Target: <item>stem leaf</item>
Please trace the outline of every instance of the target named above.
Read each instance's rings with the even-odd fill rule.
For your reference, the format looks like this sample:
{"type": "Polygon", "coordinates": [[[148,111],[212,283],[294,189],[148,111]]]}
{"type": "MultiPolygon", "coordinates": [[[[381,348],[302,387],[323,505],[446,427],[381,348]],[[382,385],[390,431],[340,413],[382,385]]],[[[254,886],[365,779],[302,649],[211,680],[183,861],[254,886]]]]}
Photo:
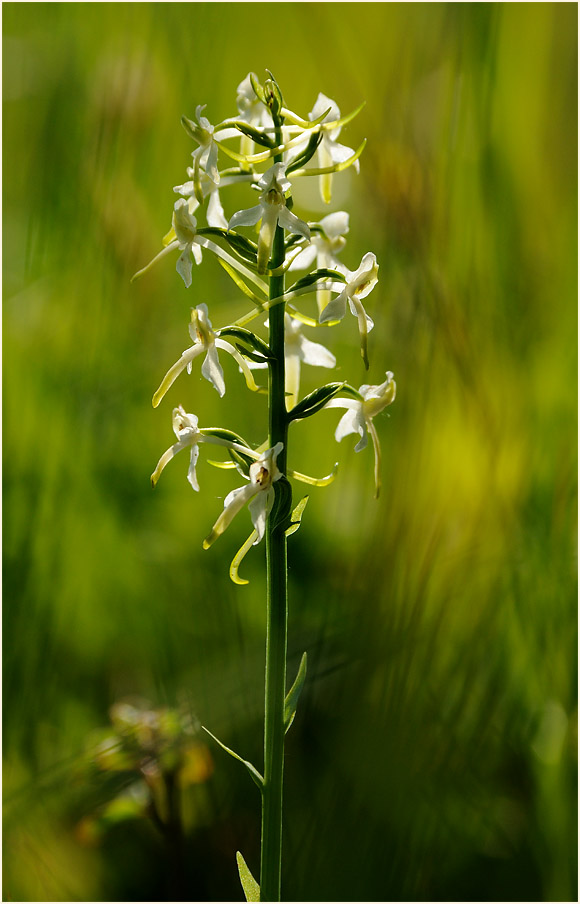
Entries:
{"type": "Polygon", "coordinates": [[[201,236],[210,236],[223,239],[238,255],[256,267],[257,265],[257,246],[248,239],[238,233],[213,226],[208,226],[197,229],[197,234],[201,236]]]}
{"type": "Polygon", "coordinates": [[[224,744],[204,726],[202,726],[203,729],[221,747],[234,758],[245,765],[254,781],[262,791],[264,780],[262,776],[259,772],[249,761],[245,760],[224,744]]]}
{"type": "Polygon", "coordinates": [[[238,850],[236,857],[240,880],[245,896],[247,902],[260,902],[260,886],[253,877],[242,855],[238,850]]]}
{"type": "Polygon", "coordinates": [[[346,283],[346,277],[338,271],[326,268],[322,268],[314,271],[300,279],[289,288],[288,287],[287,292],[291,292],[308,287],[309,286],[320,280],[326,280],[330,279],[337,282],[346,283]]]}
{"type": "Polygon", "coordinates": [[[312,134],[305,149],[299,154],[287,165],[286,170],[287,175],[309,162],[318,148],[323,136],[322,130],[312,134]]]}
{"type": "Polygon", "coordinates": [[[237,129],[256,143],[267,148],[271,149],[275,147],[275,142],[263,132],[242,121],[238,120],[230,124],[237,129]]]}
{"type": "Polygon", "coordinates": [[[339,392],[346,388],[347,384],[343,383],[331,383],[319,388],[311,393],[299,402],[288,414],[289,420],[303,419],[311,416],[315,414],[323,408],[329,400],[339,392]]]}
{"type": "Polygon", "coordinates": [[[297,676],[285,699],[284,710],[284,717],[285,733],[287,733],[294,720],[297,708],[298,700],[305,681],[307,668],[307,656],[306,652],[302,656],[297,676]]]}
{"type": "Polygon", "coordinates": [[[291,517],[291,525],[286,531],[286,537],[288,537],[297,531],[301,525],[302,514],[310,497],[307,495],[299,502],[292,512],[291,517]]]}
{"type": "Polygon", "coordinates": [[[271,360],[272,356],[269,348],[267,344],[255,334],[249,330],[243,328],[231,326],[220,330],[216,334],[221,337],[229,336],[243,343],[253,349],[261,355],[262,359],[271,360]]]}

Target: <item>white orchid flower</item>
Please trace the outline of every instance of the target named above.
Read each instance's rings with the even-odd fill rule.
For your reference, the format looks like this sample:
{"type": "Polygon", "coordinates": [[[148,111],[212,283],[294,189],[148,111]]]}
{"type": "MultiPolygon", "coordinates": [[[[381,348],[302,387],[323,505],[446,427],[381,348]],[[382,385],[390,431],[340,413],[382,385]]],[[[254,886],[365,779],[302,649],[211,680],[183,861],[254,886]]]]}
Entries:
{"type": "Polygon", "coordinates": [[[219,184],[220,180],[220,175],[217,168],[218,146],[215,139],[222,136],[218,133],[214,136],[214,127],[202,113],[207,105],[197,105],[195,116],[196,123],[187,119],[188,130],[199,144],[198,148],[192,152],[196,172],[202,167],[214,183],[219,184]]]}
{"type": "MultiPolygon", "coordinates": [[[[254,182],[259,179],[254,173],[239,173],[234,175],[221,177],[219,187],[205,174],[201,174],[200,185],[203,198],[209,197],[206,218],[209,226],[227,229],[227,222],[220,199],[219,189],[244,182],[254,182]]],[[[190,180],[180,185],[173,187],[173,191],[189,200],[189,210],[192,215],[200,207],[200,203],[196,196],[196,185],[194,181],[194,169],[188,166],[187,170],[190,180]]]]}
{"type": "Polygon", "coordinates": [[[351,311],[358,318],[359,331],[361,338],[361,353],[368,369],[367,346],[367,334],[375,325],[362,304],[361,299],[366,297],[374,288],[378,280],[378,266],[375,254],[368,251],[362,258],[361,263],[356,271],[346,271],[347,284],[334,283],[333,288],[340,290],[339,294],[326,305],[319,317],[319,323],[342,320],[346,312],[347,300],[351,311]]]}
{"type": "Polygon", "coordinates": [[[185,350],[178,361],[172,366],[163,379],[153,398],[153,407],[157,407],[166,393],[179,375],[185,369],[191,373],[193,359],[205,353],[205,359],[202,365],[201,372],[205,379],[212,383],[222,398],[225,393],[225,384],[223,371],[218,359],[217,348],[224,350],[233,357],[244,374],[248,387],[254,391],[258,389],[247,363],[238,350],[227,341],[217,337],[213,330],[208,315],[208,307],[203,303],[192,309],[189,331],[194,342],[193,346],[185,350]]]}
{"type": "Polygon", "coordinates": [[[199,492],[199,486],[196,473],[196,465],[199,455],[199,444],[203,442],[230,448],[250,457],[257,457],[254,451],[236,442],[216,436],[204,434],[203,430],[198,428],[198,417],[185,411],[181,405],[173,409],[172,419],[173,427],[177,440],[161,457],[151,477],[152,486],[156,485],[162,472],[170,460],[179,452],[187,448],[191,449],[190,463],[187,478],[193,489],[199,492]]]}
{"type": "Polygon", "coordinates": [[[290,232],[302,235],[306,240],[310,242],[310,231],[308,225],[300,219],[287,208],[285,194],[291,188],[291,184],[286,177],[284,164],[277,163],[264,173],[257,184],[261,191],[259,204],[254,207],[234,213],[229,222],[229,230],[234,229],[240,226],[252,226],[262,221],[259,233],[257,260],[259,273],[266,272],[271,255],[275,232],[278,225],[290,232]]]}
{"type": "MultiPolygon", "coordinates": [[[[132,282],[145,274],[151,267],[168,254],[178,249],[183,251],[175,267],[183,279],[187,289],[191,286],[192,278],[191,254],[198,265],[201,261],[201,248],[206,248],[256,286],[261,293],[267,296],[267,287],[258,276],[208,238],[197,234],[197,221],[192,211],[196,209],[199,203],[193,196],[188,199],[182,198],[175,202],[171,229],[164,239],[165,247],[143,268],[132,276],[132,282]]],[[[214,213],[217,222],[221,205],[218,198],[214,213]]]]}
{"type": "Polygon", "coordinates": [[[375,482],[376,492],[374,496],[378,497],[380,489],[380,465],[381,459],[379,438],[372,419],[395,400],[396,392],[396,386],[392,372],[387,372],[385,381],[379,385],[373,385],[363,384],[358,391],[363,399],[345,398],[335,397],[326,404],[324,408],[347,408],[346,412],[340,420],[335,432],[335,438],[339,442],[346,436],[350,434],[359,434],[360,439],[355,447],[355,452],[359,452],[367,446],[369,432],[373,443],[375,458],[375,482]]]}
{"type": "MultiPolygon", "coordinates": [[[[334,269],[347,275],[349,271],[339,260],[337,256],[342,250],[346,244],[346,235],[349,230],[349,214],[343,211],[337,211],[322,218],[318,223],[325,233],[312,232],[311,244],[302,249],[298,255],[294,258],[289,268],[290,271],[308,269],[315,263],[317,269],[334,269]]],[[[317,292],[317,302],[320,314],[331,300],[330,289],[318,287],[317,292]]]]}
{"type": "Polygon", "coordinates": [[[201,264],[202,257],[201,246],[210,244],[197,236],[197,221],[190,208],[195,208],[194,199],[188,200],[182,198],[175,202],[172,218],[172,228],[165,238],[166,246],[143,268],[132,277],[132,282],[147,272],[155,263],[168,254],[178,249],[182,252],[176,264],[176,270],[181,276],[187,288],[191,287],[192,279],[192,268],[191,255],[197,264],[201,264]]]}
{"type": "MultiPolygon", "coordinates": [[[[207,224],[212,227],[227,229],[227,222],[221,202],[219,194],[219,188],[207,177],[202,180],[203,197],[209,196],[209,198],[206,215],[207,224]]],[[[195,196],[195,187],[193,181],[189,181],[181,185],[173,187],[173,191],[189,199],[188,207],[190,214],[194,214],[201,205],[195,196]]],[[[191,173],[191,168],[188,168],[188,174],[191,173]]]]}
{"type": "Polygon", "coordinates": [[[208,549],[227,528],[237,513],[248,503],[252,520],[257,537],[253,545],[259,543],[263,536],[265,531],[267,517],[273,505],[275,492],[272,485],[283,476],[277,467],[276,460],[283,448],[283,443],[279,442],[273,447],[262,453],[249,469],[249,484],[233,490],[225,498],[223,511],[215,523],[209,535],[203,542],[204,549],[208,549]]]}
{"type": "Polygon", "coordinates": [[[328,349],[321,344],[312,342],[301,334],[301,322],[285,313],[285,388],[287,395],[286,402],[288,411],[297,404],[299,391],[301,363],[333,369],[336,365],[336,358],[328,349]]]}
{"type": "MultiPolygon", "coordinates": [[[[354,154],[354,150],[338,143],[337,139],[341,130],[341,125],[335,128],[323,130],[321,142],[317,150],[318,162],[321,168],[331,167],[335,164],[342,163],[354,154]]],[[[340,110],[337,103],[320,92],[312,111],[308,114],[311,121],[318,119],[325,111],[330,108],[329,112],[322,123],[340,120],[340,110]]],[[[322,199],[326,204],[331,202],[332,172],[320,175],[320,190],[322,199]]],[[[360,171],[358,160],[353,163],[356,172],[360,171]]]]}

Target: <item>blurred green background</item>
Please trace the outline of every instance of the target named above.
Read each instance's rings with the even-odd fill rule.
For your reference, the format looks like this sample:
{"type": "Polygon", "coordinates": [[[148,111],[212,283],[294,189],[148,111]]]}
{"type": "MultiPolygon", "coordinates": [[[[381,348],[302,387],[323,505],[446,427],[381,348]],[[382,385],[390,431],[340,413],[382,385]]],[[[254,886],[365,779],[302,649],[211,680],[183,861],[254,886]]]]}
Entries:
{"type": "MultiPolygon", "coordinates": [[[[133,781],[131,774],[99,772],[91,764],[91,746],[116,701],[143,697],[153,707],[183,707],[261,769],[264,614],[263,546],[244,562],[247,588],[229,582],[228,563],[251,529],[245,512],[208,553],[200,544],[240,476],[211,468],[202,449],[199,496],[186,484],[186,455],[170,465],[153,494],[148,478],[161,452],[172,443],[171,408],[180,401],[206,424],[229,426],[257,444],[265,435],[265,399],[249,396],[233,362],[224,361],[229,388],[223,401],[199,373],[181,378],[156,412],[149,401],[163,374],[187,345],[189,306],[206,301],[216,328],[242,313],[247,305],[209,254],[187,291],[168,259],[134,285],[129,277],[157,253],[193,148],[179,121],[204,102],[211,122],[235,113],[235,88],[249,71],[273,70],[290,107],[305,116],[322,90],[346,113],[365,99],[366,107],[339,139],[352,148],[368,137],[360,174],[337,177],[332,209],[349,209],[351,232],[342,259],[353,270],[369,249],[380,262],[380,283],[367,302],[374,320],[369,377],[363,372],[353,317],[325,335],[339,361],[336,379],[379,384],[391,368],[399,384],[397,402],[376,422],[383,446],[383,495],[373,501],[371,449],[354,456],[352,436],[338,446],[332,436],[340,413],[328,411],[292,428],[291,467],[321,476],[340,460],[338,478],[328,489],[313,489],[301,530],[290,539],[290,672],[306,649],[310,674],[287,745],[284,892],[286,900],[575,900],[577,895],[576,662],[577,8],[575,4],[4,3],[3,7],[4,167],[4,900],[175,900],[171,861],[154,826],[145,819],[114,817],[106,806],[133,781]]],[[[233,853],[238,849],[259,870],[258,792],[242,767],[209,741],[212,766],[183,789],[186,858],[184,900],[242,900],[233,853]]],[[[297,210],[312,220],[325,214],[312,191],[297,210]]],[[[305,393],[327,379],[329,373],[303,368],[305,393]]]]}

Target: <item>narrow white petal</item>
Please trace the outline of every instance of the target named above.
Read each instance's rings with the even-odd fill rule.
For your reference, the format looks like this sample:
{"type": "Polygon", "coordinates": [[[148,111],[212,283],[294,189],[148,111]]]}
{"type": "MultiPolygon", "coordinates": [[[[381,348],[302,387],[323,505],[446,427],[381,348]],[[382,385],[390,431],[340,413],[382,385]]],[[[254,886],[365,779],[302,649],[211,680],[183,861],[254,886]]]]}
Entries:
{"type": "Polygon", "coordinates": [[[203,352],[203,345],[200,343],[185,351],[178,361],[169,370],[164,377],[159,387],[153,397],[153,407],[157,407],[171,386],[182,371],[191,365],[191,363],[197,356],[203,352]]]}
{"type": "Polygon", "coordinates": [[[182,278],[187,289],[192,285],[192,260],[189,245],[182,253],[179,258],[176,265],[176,270],[182,278]]]}
{"type": "Polygon", "coordinates": [[[215,345],[212,343],[207,350],[207,354],[201,368],[201,373],[207,380],[213,384],[221,398],[225,393],[225,382],[222,368],[220,364],[215,345]]]}
{"type": "Polygon", "coordinates": [[[337,297],[330,301],[319,316],[319,322],[322,323],[329,321],[339,321],[344,318],[346,311],[346,302],[347,298],[346,291],[342,291],[337,297]]]}
{"type": "Polygon", "coordinates": [[[159,460],[153,473],[151,476],[152,485],[155,486],[162,472],[168,463],[178,452],[187,447],[188,443],[182,442],[177,442],[164,452],[159,460]]]}
{"type": "Polygon", "coordinates": [[[317,249],[314,244],[310,244],[299,253],[293,260],[288,271],[292,271],[304,269],[309,269],[315,262],[317,255],[317,249]]]}
{"type": "Polygon", "coordinates": [[[226,220],[223,207],[220,200],[219,192],[216,190],[210,193],[207,211],[207,221],[209,226],[227,229],[228,227],[227,220],[226,220]]]}
{"type": "Polygon", "coordinates": [[[290,232],[303,235],[309,242],[311,238],[311,234],[308,225],[294,214],[286,207],[282,207],[279,211],[278,216],[278,222],[285,230],[290,232]]]}
{"type": "Polygon", "coordinates": [[[143,275],[158,261],[169,253],[175,250],[179,247],[179,243],[176,239],[164,248],[143,268],[135,273],[131,280],[132,282],[143,275]]]}
{"type": "Polygon", "coordinates": [[[224,509],[215,523],[209,536],[204,541],[203,546],[207,549],[227,528],[235,516],[243,507],[256,493],[260,492],[260,488],[249,484],[243,487],[235,489],[228,494],[224,502],[224,509]]]}
{"type": "Polygon", "coordinates": [[[266,490],[261,491],[248,503],[253,525],[257,533],[257,538],[252,545],[257,545],[263,537],[265,532],[267,517],[272,507],[274,499],[274,491],[271,486],[266,490]]]}
{"type": "Polygon", "coordinates": [[[258,243],[257,261],[258,273],[264,273],[267,269],[271,254],[278,218],[279,208],[274,205],[267,205],[261,205],[262,215],[262,223],[259,234],[258,243]]]}
{"type": "Polygon", "coordinates": [[[196,264],[197,265],[201,264],[202,260],[202,251],[200,246],[196,240],[191,243],[191,251],[196,264]]]}
{"type": "Polygon", "coordinates": [[[236,212],[230,219],[228,227],[231,230],[235,229],[240,226],[249,226],[254,225],[262,218],[263,212],[263,206],[260,204],[256,206],[236,212]]]}
{"type": "Polygon", "coordinates": [[[333,369],[336,365],[336,358],[329,350],[319,343],[314,343],[301,335],[299,349],[300,356],[304,363],[315,366],[319,366],[333,369]]]}
{"type": "Polygon", "coordinates": [[[199,486],[196,473],[196,465],[199,455],[199,447],[197,443],[193,443],[191,449],[190,463],[188,471],[187,478],[192,487],[195,491],[199,491],[199,486]]]}

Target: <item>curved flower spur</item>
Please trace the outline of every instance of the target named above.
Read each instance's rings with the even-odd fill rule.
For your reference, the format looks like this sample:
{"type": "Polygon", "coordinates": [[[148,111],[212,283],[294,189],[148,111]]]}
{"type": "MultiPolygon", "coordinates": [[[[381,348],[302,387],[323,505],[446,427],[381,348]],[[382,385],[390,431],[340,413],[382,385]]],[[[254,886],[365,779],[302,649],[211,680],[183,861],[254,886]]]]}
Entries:
{"type": "Polygon", "coordinates": [[[190,449],[187,478],[194,491],[200,491],[196,468],[201,444],[223,448],[230,459],[210,463],[224,469],[236,468],[246,482],[226,493],[223,508],[202,546],[208,550],[247,504],[254,529],[231,562],[230,576],[236,584],[248,583],[239,576],[239,566],[247,552],[264,538],[266,550],[266,663],[263,773],[212,735],[225,751],[243,763],[261,792],[262,828],[259,883],[254,878],[240,851],[237,856],[239,875],[247,900],[280,901],[281,887],[284,738],[293,721],[306,673],[305,653],[293,685],[287,689],[287,538],[299,529],[308,496],[293,507],[290,479],[321,487],[333,481],[335,470],[325,478],[311,478],[288,467],[290,424],[311,417],[326,408],[345,408],[334,435],[338,441],[351,434],[358,435],[357,452],[366,446],[370,433],[375,455],[375,482],[377,496],[380,484],[380,444],[374,418],[395,400],[394,375],[388,370],[384,383],[353,388],[347,381],[326,383],[306,395],[300,395],[300,371],[302,363],[332,369],[337,363],[330,349],[301,335],[302,325],[330,329],[344,317],[348,306],[358,322],[362,359],[369,368],[368,335],[374,323],[362,304],[378,283],[378,263],[372,251],[364,255],[358,268],[352,271],[336,255],[347,255],[348,212],[335,210],[317,222],[308,222],[293,211],[293,180],[319,176],[323,201],[331,201],[331,179],[350,166],[357,170],[365,141],[355,150],[338,143],[339,135],[363,107],[342,118],[336,102],[321,93],[306,119],[288,108],[271,72],[262,84],[252,72],[237,86],[237,114],[214,126],[205,115],[205,106],[197,105],[194,119],[182,118],[183,126],[195,144],[187,181],[173,189],[181,196],[173,205],[172,224],[161,251],[137,276],[168,254],[179,251],[176,268],[187,291],[195,291],[193,264],[215,259],[231,279],[234,291],[250,301],[251,310],[235,322],[214,331],[206,304],[194,297],[189,328],[192,343],[167,372],[152,400],[156,408],[183,371],[191,372],[195,360],[202,357],[201,374],[222,397],[227,389],[218,351],[233,357],[250,390],[258,390],[251,369],[259,366],[268,370],[268,411],[267,440],[254,449],[237,433],[223,427],[201,428],[197,417],[178,404],[171,417],[176,440],[162,455],[151,477],[154,486],[166,466],[179,452],[190,449]],[[235,184],[259,192],[258,204],[225,214],[228,193],[235,184]],[[267,341],[246,326],[267,313],[267,341]],[[315,297],[316,317],[297,309],[296,302],[315,297]],[[286,289],[286,274],[299,270],[305,273],[286,289]]]}

